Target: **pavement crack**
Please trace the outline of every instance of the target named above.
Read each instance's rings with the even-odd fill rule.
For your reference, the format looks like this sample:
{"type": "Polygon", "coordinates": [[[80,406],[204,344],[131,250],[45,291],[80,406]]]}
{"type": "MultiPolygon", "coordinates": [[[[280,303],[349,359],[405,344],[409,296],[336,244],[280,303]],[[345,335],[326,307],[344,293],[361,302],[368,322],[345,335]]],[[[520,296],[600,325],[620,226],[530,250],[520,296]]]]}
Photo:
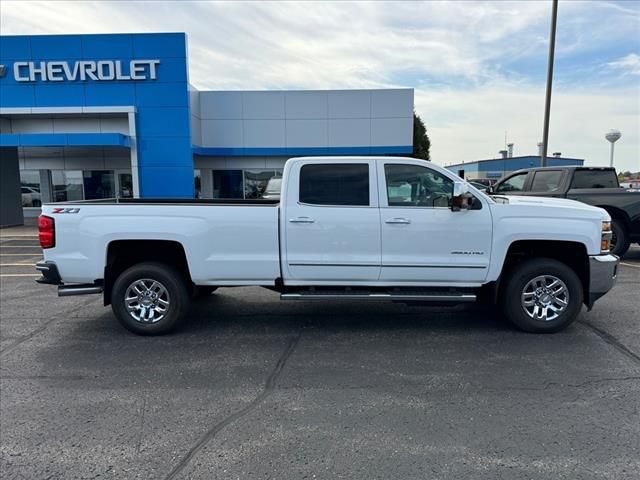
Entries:
{"type": "Polygon", "coordinates": [[[15,342],[1,350],[0,351],[0,355],[4,355],[11,352],[23,343],[29,340],[40,333],[47,329],[50,325],[59,318],[55,317],[50,319],[30,333],[17,338],[15,342]]]}
{"type": "Polygon", "coordinates": [[[582,320],[577,323],[579,323],[586,327],[598,336],[607,343],[612,346],[624,355],[635,363],[640,365],[640,355],[639,355],[632,351],[612,335],[589,322],[584,320],[582,320]]]}
{"type": "Polygon", "coordinates": [[[9,353],[14,350],[19,346],[39,334],[46,330],[51,324],[63,317],[66,316],[68,317],[77,312],[83,309],[90,303],[95,299],[89,299],[78,306],[74,308],[68,312],[63,316],[55,316],[44,322],[41,326],[37,328],[33,331],[28,334],[18,337],[15,342],[1,350],[0,351],[0,355],[4,355],[9,353]]]}
{"type": "Polygon", "coordinates": [[[266,381],[262,392],[257,396],[245,407],[233,413],[221,421],[211,427],[187,452],[180,461],[170,472],[165,478],[165,480],[172,480],[176,478],[192,460],[196,454],[222,430],[229,425],[247,415],[257,408],[274,390],[278,380],[288,360],[297,347],[302,334],[302,328],[296,336],[290,339],[272,371],[266,381]]]}
{"type": "Polygon", "coordinates": [[[142,439],[144,428],[144,422],[146,407],[146,398],[147,397],[143,398],[143,404],[141,408],[140,421],[140,425],[138,439],[136,447],[136,454],[138,455],[140,451],[142,439]]]}

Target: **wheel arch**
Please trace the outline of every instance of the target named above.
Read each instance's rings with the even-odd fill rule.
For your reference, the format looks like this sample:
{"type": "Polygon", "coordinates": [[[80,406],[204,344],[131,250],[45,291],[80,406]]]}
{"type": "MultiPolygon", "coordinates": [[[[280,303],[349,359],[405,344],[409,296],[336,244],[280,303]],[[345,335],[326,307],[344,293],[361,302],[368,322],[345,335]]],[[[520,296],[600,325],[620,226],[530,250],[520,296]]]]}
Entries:
{"type": "Polygon", "coordinates": [[[132,266],[144,262],[153,261],[165,264],[174,268],[184,276],[185,280],[191,283],[191,277],[184,247],[180,242],[169,240],[144,240],[118,240],[112,241],[107,245],[106,260],[104,272],[104,306],[109,305],[111,301],[111,295],[114,282],[123,271],[132,266]]]}
{"type": "Polygon", "coordinates": [[[589,257],[586,245],[580,242],[547,240],[517,240],[510,244],[506,254],[502,270],[495,286],[495,301],[500,293],[502,285],[501,281],[509,271],[524,260],[536,257],[543,258],[550,258],[563,263],[570,267],[578,276],[581,282],[585,299],[588,298],[590,277],[589,257]]]}
{"type": "Polygon", "coordinates": [[[622,221],[627,229],[628,229],[631,223],[631,220],[628,214],[622,209],[614,206],[608,205],[596,205],[596,206],[605,210],[608,212],[612,219],[617,219],[622,221]]]}

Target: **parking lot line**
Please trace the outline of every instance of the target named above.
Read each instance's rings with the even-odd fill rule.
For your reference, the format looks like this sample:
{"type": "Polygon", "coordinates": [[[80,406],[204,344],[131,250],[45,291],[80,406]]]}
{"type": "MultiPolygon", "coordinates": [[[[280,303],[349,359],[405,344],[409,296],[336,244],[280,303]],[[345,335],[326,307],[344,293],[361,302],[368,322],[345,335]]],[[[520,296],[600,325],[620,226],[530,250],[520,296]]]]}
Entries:
{"type": "Polygon", "coordinates": [[[0,253],[0,256],[37,256],[41,254],[31,253],[0,253]]]}
{"type": "Polygon", "coordinates": [[[20,274],[1,274],[0,272],[0,277],[19,277],[30,276],[28,277],[36,276],[40,276],[40,274],[38,273],[20,274]]]}
{"type": "Polygon", "coordinates": [[[634,268],[640,268],[640,265],[629,264],[629,263],[624,262],[620,262],[621,265],[628,266],[634,268]]]}
{"type": "Polygon", "coordinates": [[[42,248],[38,245],[0,245],[1,248],[36,248],[40,249],[42,248]]]}
{"type": "Polygon", "coordinates": [[[0,264],[0,267],[21,266],[35,266],[35,264],[29,263],[11,263],[9,264],[0,264]]]}

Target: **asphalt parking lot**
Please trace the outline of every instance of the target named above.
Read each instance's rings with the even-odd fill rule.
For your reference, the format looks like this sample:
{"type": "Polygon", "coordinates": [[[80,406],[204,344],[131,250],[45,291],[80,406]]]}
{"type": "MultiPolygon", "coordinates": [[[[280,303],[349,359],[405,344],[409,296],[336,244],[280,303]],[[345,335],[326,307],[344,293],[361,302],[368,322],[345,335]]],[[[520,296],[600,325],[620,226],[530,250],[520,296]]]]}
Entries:
{"type": "Polygon", "coordinates": [[[616,288],[566,331],[553,335],[523,334],[496,320],[490,309],[475,307],[410,307],[398,304],[280,303],[277,294],[257,288],[222,289],[192,308],[188,325],[181,332],[165,337],[141,338],[121,329],[98,296],[58,298],[54,287],[35,285],[32,265],[41,256],[32,228],[0,230],[0,475],[6,479],[170,478],[244,478],[561,479],[639,479],[640,469],[640,249],[636,246],[624,260],[616,288]]]}

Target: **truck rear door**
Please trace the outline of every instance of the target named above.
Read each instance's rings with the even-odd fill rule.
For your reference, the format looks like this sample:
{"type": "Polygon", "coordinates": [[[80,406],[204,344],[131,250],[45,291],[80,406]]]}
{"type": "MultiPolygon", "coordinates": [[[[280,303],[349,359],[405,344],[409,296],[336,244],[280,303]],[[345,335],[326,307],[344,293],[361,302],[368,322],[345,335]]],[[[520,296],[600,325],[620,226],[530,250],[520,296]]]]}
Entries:
{"type": "Polygon", "coordinates": [[[327,281],[334,284],[377,281],[380,273],[381,240],[378,207],[378,195],[375,166],[368,160],[355,158],[349,161],[328,159],[322,162],[294,162],[288,171],[281,224],[281,230],[283,234],[282,263],[284,278],[290,283],[327,281]]]}

